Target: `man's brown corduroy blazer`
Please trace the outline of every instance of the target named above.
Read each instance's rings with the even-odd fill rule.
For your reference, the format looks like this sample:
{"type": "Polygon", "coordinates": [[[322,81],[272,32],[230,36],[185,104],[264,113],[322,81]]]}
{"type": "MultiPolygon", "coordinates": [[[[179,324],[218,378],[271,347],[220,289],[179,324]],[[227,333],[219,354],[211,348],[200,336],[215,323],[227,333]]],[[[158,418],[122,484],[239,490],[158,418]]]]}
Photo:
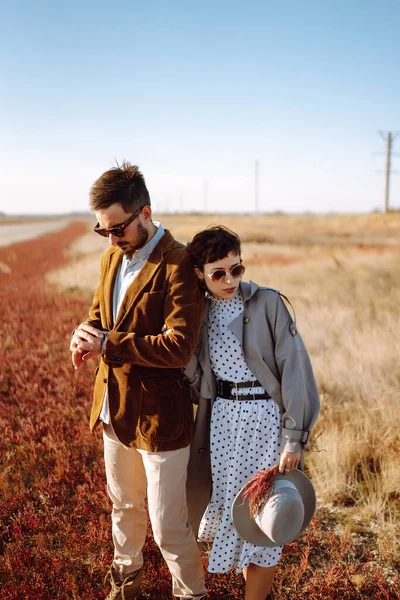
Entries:
{"type": "Polygon", "coordinates": [[[188,388],[181,369],[186,366],[194,352],[199,334],[204,308],[204,293],[200,291],[189,254],[184,246],[177,242],[167,230],[128,289],[114,323],[112,305],[114,283],[122,257],[119,248],[111,247],[103,254],[100,273],[100,280],[87,321],[95,327],[109,332],[96,374],[90,424],[92,431],[98,423],[106,388],[108,393],[111,424],[118,438],[125,445],[151,451],[173,450],[187,446],[191,441],[193,433],[193,411],[188,388]]]}

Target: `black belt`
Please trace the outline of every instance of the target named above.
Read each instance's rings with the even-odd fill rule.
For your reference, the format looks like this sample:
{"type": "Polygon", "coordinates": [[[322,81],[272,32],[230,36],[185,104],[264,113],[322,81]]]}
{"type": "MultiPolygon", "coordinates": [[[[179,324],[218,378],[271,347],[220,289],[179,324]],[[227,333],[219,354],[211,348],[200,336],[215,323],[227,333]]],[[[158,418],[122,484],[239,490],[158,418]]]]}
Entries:
{"type": "Polygon", "coordinates": [[[227,381],[221,379],[217,379],[216,382],[217,392],[217,396],[224,399],[235,400],[249,400],[270,399],[271,397],[267,392],[259,393],[251,393],[245,394],[233,393],[233,390],[237,390],[247,388],[263,387],[259,381],[253,381],[236,383],[227,381]]]}

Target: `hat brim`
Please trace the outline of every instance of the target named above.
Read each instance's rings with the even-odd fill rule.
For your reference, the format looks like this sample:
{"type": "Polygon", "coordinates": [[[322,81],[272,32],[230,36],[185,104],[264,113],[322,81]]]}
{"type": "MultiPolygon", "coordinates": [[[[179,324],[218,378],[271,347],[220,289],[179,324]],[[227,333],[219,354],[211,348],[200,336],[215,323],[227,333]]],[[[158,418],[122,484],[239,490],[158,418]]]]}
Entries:
{"type": "MultiPolygon", "coordinates": [[[[241,537],[246,541],[254,545],[264,547],[275,547],[280,545],[271,540],[258,526],[254,519],[250,516],[250,512],[248,499],[243,499],[243,487],[234,499],[232,507],[232,517],[235,528],[241,537]]],[[[286,479],[295,485],[302,498],[304,507],[304,518],[302,526],[297,536],[288,542],[289,543],[298,537],[309,524],[314,514],[316,507],[316,496],[314,488],[311,481],[302,471],[296,469],[288,475],[277,474],[276,479],[286,479]]]]}

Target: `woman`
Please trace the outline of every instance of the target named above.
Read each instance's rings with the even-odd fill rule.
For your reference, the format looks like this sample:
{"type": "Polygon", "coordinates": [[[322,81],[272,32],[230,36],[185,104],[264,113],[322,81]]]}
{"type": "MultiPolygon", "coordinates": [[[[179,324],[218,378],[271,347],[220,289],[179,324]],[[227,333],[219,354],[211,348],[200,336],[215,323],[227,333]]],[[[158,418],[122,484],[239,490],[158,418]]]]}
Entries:
{"type": "MultiPolygon", "coordinates": [[[[198,540],[204,542],[213,542],[208,568],[209,572],[226,572],[235,567],[238,572],[242,571],[246,582],[246,600],[264,600],[272,585],[274,572],[281,555],[281,547],[263,548],[252,545],[240,538],[233,525],[231,514],[232,503],[236,495],[251,476],[262,469],[268,469],[279,462],[279,472],[288,474],[298,467],[311,429],[319,412],[319,398],[312,369],[306,349],[279,292],[241,281],[245,268],[241,260],[240,238],[234,233],[221,225],[200,231],[188,246],[194,260],[196,274],[207,296],[204,322],[196,354],[202,373],[198,421],[207,416],[202,404],[206,397],[212,404],[210,443],[212,482],[212,495],[199,527],[198,540]]],[[[196,464],[198,445],[196,437],[204,424],[197,421],[192,464],[189,468],[188,483],[188,502],[190,507],[193,498],[198,505],[202,486],[196,464]]]]}

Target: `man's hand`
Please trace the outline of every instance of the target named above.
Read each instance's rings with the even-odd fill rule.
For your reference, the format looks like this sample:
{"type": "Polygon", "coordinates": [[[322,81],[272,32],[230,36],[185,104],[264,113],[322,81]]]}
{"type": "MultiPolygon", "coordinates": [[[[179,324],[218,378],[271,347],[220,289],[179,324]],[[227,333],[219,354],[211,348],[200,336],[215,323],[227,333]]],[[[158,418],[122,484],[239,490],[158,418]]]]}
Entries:
{"type": "Polygon", "coordinates": [[[83,359],[84,353],[78,350],[76,350],[72,352],[72,362],[75,370],[79,368],[82,364],[83,363],[83,359]]]}
{"type": "Polygon", "coordinates": [[[70,350],[72,353],[72,362],[75,369],[78,369],[83,363],[92,358],[101,354],[104,336],[107,332],[96,328],[87,323],[81,323],[75,331],[70,344],[70,350]]]}

